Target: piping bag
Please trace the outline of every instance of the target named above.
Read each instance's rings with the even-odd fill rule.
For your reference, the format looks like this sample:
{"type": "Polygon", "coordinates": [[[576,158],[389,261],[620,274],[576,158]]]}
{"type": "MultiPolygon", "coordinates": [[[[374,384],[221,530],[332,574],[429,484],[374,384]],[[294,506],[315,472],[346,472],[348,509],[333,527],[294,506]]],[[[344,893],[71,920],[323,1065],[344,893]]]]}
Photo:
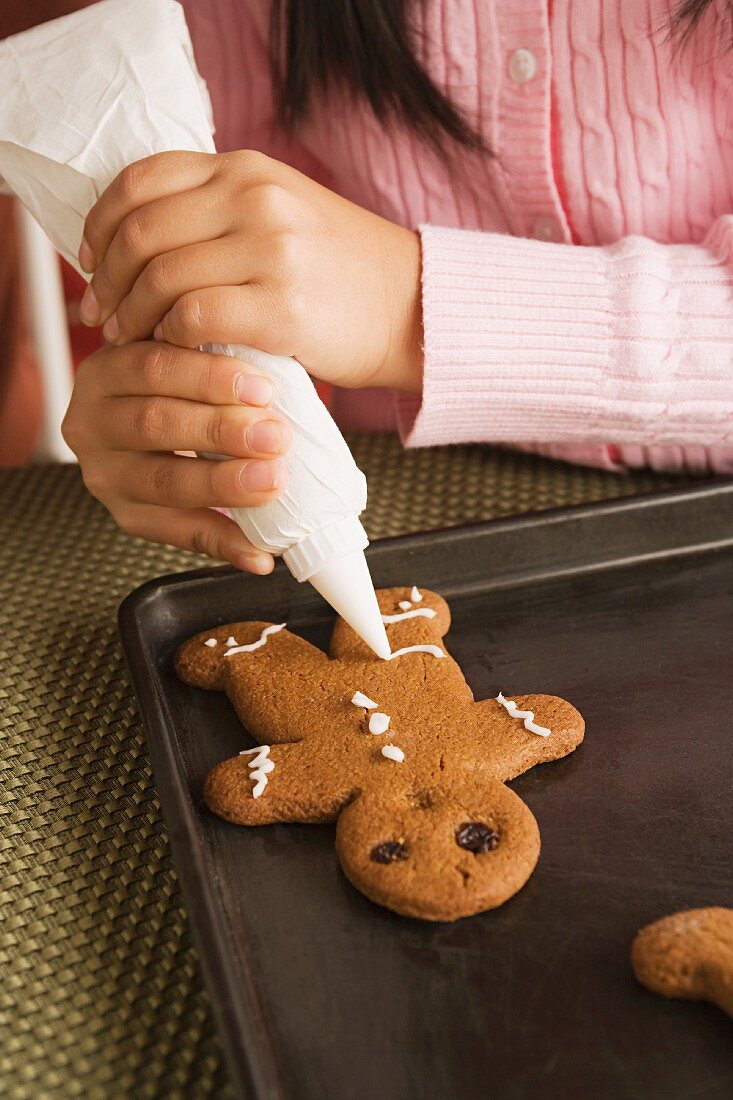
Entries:
{"type": "MultiPolygon", "coordinates": [[[[0,188],[15,194],[37,220],[61,255],[84,277],[77,260],[86,215],[99,196],[127,164],[168,149],[214,153],[212,110],[206,86],[197,70],[183,9],[175,0],[102,0],[92,6],[0,41],[0,188]]],[[[203,349],[235,357],[264,370],[274,380],[275,406],[293,428],[293,447],[285,460],[288,486],[277,500],[256,509],[230,509],[234,518],[254,546],[283,558],[297,581],[309,581],[380,657],[389,657],[390,649],[364,553],[369,540],[358,517],[366,505],[366,480],[305,370],[295,359],[271,355],[242,345],[213,344],[203,349]]]]}

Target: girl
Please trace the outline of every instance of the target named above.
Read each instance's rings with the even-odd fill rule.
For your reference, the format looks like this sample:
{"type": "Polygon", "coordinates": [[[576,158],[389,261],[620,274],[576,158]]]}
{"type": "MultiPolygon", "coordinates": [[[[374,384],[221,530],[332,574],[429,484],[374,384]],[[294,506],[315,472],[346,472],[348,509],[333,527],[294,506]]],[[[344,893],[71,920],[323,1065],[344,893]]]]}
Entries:
{"type": "Polygon", "coordinates": [[[266,378],[238,362],[194,351],[206,341],[247,343],[298,358],[314,376],[337,386],[332,407],[341,426],[398,430],[407,446],[473,441],[508,443],[615,470],[640,465],[691,472],[733,472],[733,100],[732,3],[724,0],[256,0],[189,0],[184,4],[198,64],[213,98],[219,154],[167,153],[133,165],[106,191],[89,216],[79,261],[93,275],[81,312],[88,325],[103,325],[108,345],[82,363],[64,429],[89,486],[129,532],[208,553],[254,572],[268,572],[273,560],[250,546],[232,521],[209,506],[253,506],[271,499],[282,487],[289,428],[269,408],[273,392],[266,378]],[[172,454],[194,448],[232,456],[218,465],[172,454]]]}

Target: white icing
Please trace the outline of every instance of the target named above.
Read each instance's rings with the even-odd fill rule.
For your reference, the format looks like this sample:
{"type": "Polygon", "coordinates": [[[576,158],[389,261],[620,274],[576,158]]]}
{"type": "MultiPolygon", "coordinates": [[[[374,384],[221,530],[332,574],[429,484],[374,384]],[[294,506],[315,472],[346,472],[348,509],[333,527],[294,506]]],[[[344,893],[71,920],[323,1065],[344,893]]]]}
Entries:
{"type": "Polygon", "coordinates": [[[275,768],[275,762],[269,759],[270,745],[263,745],[256,748],[240,751],[239,756],[253,755],[253,759],[247,762],[253,783],[252,797],[257,798],[261,796],[268,782],[268,776],[275,768]]]}
{"type": "Polygon", "coordinates": [[[226,657],[243,652],[251,652],[265,645],[267,637],[283,629],[287,625],[283,623],[276,625],[272,625],[265,627],[259,639],[252,643],[239,646],[228,650],[225,654],[226,657]]]}
{"type": "Polygon", "coordinates": [[[390,723],[390,718],[387,714],[377,711],[370,716],[368,728],[370,733],[377,735],[384,734],[388,728],[390,723]]]}
{"type": "Polygon", "coordinates": [[[212,637],[206,640],[203,644],[211,649],[217,645],[217,639],[212,637]]]}
{"type": "Polygon", "coordinates": [[[402,648],[393,652],[385,659],[390,660],[408,653],[415,652],[424,652],[429,653],[438,658],[442,658],[447,655],[441,648],[436,645],[428,644],[419,644],[412,646],[402,648]]]}
{"type": "Polygon", "coordinates": [[[351,699],[351,703],[356,706],[368,709],[374,709],[379,705],[360,691],[356,691],[351,699]]]}
{"type": "Polygon", "coordinates": [[[398,607],[402,610],[409,610],[411,606],[411,601],[399,601],[398,607]]]}
{"type": "MultiPolygon", "coordinates": [[[[358,468],[344,439],[304,368],[296,360],[280,355],[276,356],[239,344],[206,344],[204,350],[236,357],[265,373],[272,382],[274,389],[273,410],[289,423],[292,429],[292,444],[282,462],[287,474],[286,486],[276,498],[261,506],[231,509],[232,516],[255,546],[276,555],[285,554],[309,537],[332,525],[357,517],[365,509],[367,496],[366,478],[358,468]]],[[[285,562],[290,567],[291,559],[286,555],[285,562]]]]}
{"type": "Polygon", "coordinates": [[[228,646],[236,646],[237,644],[236,639],[234,639],[234,637],[230,635],[225,644],[228,646]]]}
{"type": "Polygon", "coordinates": [[[382,747],[381,752],[383,756],[395,762],[403,762],[405,758],[405,755],[402,749],[392,744],[389,744],[382,747]]]}
{"type": "Polygon", "coordinates": [[[422,602],[423,597],[416,586],[413,586],[411,592],[410,597],[413,602],[422,602]]]}
{"type": "Polygon", "coordinates": [[[382,615],[382,619],[385,624],[394,623],[416,617],[434,618],[436,614],[434,610],[427,608],[419,608],[392,615],[382,615]]]}
{"type": "Polygon", "coordinates": [[[537,725],[534,721],[534,712],[530,710],[524,711],[519,709],[517,703],[513,700],[505,698],[500,691],[496,698],[500,705],[504,707],[512,717],[523,720],[524,727],[529,731],[544,737],[549,736],[552,731],[548,728],[537,725]]]}

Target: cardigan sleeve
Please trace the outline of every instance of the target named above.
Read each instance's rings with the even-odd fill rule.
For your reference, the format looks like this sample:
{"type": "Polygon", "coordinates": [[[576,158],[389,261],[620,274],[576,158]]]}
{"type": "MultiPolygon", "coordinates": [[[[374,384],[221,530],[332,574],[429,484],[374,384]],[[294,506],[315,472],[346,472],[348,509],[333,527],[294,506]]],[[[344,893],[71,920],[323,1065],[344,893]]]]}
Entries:
{"type": "Polygon", "coordinates": [[[603,247],[574,246],[467,230],[420,226],[423,260],[424,373],[422,395],[399,394],[396,411],[403,441],[409,446],[465,442],[591,444],[612,441],[618,445],[718,447],[733,444],[733,215],[718,219],[701,245],[666,245],[635,235],[603,247]]]}

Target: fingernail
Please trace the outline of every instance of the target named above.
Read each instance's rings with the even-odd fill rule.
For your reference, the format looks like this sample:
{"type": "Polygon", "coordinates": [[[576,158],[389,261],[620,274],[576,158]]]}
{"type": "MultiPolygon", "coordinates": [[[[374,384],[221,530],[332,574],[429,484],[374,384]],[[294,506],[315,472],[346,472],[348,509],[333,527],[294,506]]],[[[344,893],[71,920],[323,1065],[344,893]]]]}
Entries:
{"type": "Polygon", "coordinates": [[[246,445],[251,451],[262,454],[282,454],[286,447],[287,437],[285,426],[281,422],[270,420],[264,420],[249,426],[246,431],[245,436],[246,445]]]}
{"type": "Polygon", "coordinates": [[[273,395],[273,385],[266,377],[250,374],[240,374],[236,380],[235,391],[238,398],[241,402],[251,405],[265,407],[271,402],[273,395]]]}
{"type": "Polygon", "coordinates": [[[89,273],[94,270],[95,262],[94,255],[85,237],[83,237],[80,246],[78,256],[80,265],[84,271],[89,273]]]}
{"type": "Polygon", "coordinates": [[[278,488],[281,480],[281,464],[276,461],[260,461],[256,460],[247,463],[242,469],[240,476],[240,482],[245,490],[252,492],[263,492],[278,488]]]}
{"type": "Polygon", "coordinates": [[[237,567],[245,571],[265,575],[271,573],[274,567],[274,561],[270,555],[249,553],[240,555],[237,559],[236,563],[237,567]]]}
{"type": "Polygon", "coordinates": [[[79,308],[80,319],[87,325],[91,326],[98,323],[100,316],[100,307],[94,291],[90,284],[86,289],[81,300],[79,308]]]}
{"type": "Polygon", "coordinates": [[[162,322],[156,325],[153,332],[154,339],[160,341],[164,339],[163,334],[162,326],[162,322]]]}
{"type": "Polygon", "coordinates": [[[108,319],[103,328],[103,335],[108,341],[113,343],[118,339],[120,332],[119,324],[115,312],[108,319]]]}

